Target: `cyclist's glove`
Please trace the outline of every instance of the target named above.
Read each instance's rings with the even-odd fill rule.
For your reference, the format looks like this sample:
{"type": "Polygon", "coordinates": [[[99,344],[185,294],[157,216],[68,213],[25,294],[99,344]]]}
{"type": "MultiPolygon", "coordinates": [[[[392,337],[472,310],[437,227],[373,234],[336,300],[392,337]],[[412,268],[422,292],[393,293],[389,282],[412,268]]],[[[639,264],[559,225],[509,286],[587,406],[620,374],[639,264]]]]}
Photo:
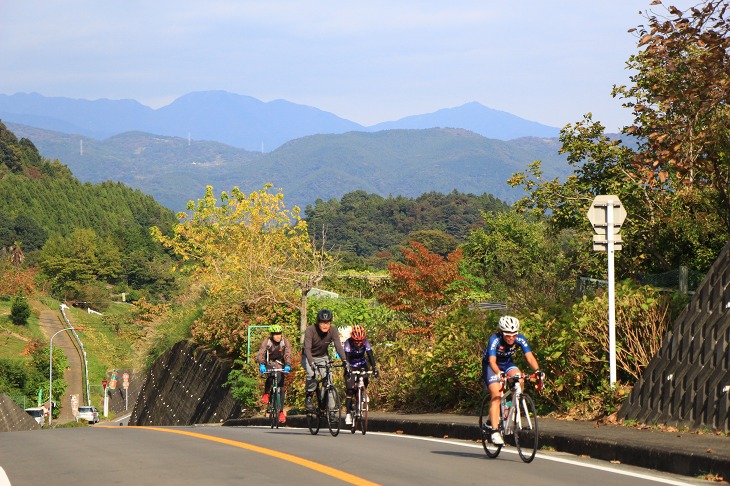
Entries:
{"type": "Polygon", "coordinates": [[[348,378],[351,374],[351,368],[349,364],[350,363],[345,362],[344,364],[345,368],[345,373],[348,378]]]}
{"type": "Polygon", "coordinates": [[[545,376],[545,373],[541,371],[539,369],[535,371],[536,378],[537,377],[542,380],[544,380],[545,376]]]}
{"type": "Polygon", "coordinates": [[[373,369],[373,376],[376,378],[380,377],[379,376],[379,371],[377,369],[373,369]]]}
{"type": "Polygon", "coordinates": [[[291,371],[291,367],[288,365],[287,364],[284,368],[284,372],[289,372],[291,371]]]}
{"type": "Polygon", "coordinates": [[[266,371],[266,365],[261,363],[259,368],[261,373],[265,373],[266,371]]]}

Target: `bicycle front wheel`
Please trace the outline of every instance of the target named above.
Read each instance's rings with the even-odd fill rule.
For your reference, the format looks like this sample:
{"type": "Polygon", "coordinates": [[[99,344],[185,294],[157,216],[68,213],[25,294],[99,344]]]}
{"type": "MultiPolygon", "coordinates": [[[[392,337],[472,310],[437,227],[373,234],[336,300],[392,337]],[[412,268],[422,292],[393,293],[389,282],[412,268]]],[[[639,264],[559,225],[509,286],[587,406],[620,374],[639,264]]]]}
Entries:
{"type": "Polygon", "coordinates": [[[487,392],[482,400],[479,421],[480,436],[485,452],[489,458],[496,458],[499,454],[502,448],[502,445],[497,445],[491,442],[491,434],[495,431],[499,431],[499,426],[494,429],[491,427],[489,410],[491,402],[491,395],[487,392]]]}
{"type": "Polygon", "coordinates": [[[368,425],[368,418],[369,398],[367,392],[363,389],[360,405],[359,423],[360,429],[363,435],[366,434],[367,429],[368,425]]]}
{"type": "Polygon", "coordinates": [[[320,411],[321,407],[320,392],[318,389],[316,392],[316,398],[315,410],[307,410],[306,414],[307,422],[308,427],[311,434],[315,435],[319,432],[320,428],[320,411]]]}
{"type": "Polygon", "coordinates": [[[351,411],[349,410],[346,412],[351,413],[352,419],[351,426],[350,424],[351,434],[355,434],[359,425],[360,417],[360,401],[359,394],[355,397],[353,397],[354,402],[355,400],[354,409],[351,411]]]}
{"type": "Polygon", "coordinates": [[[332,436],[336,436],[340,433],[341,413],[341,406],[339,394],[335,388],[332,387],[327,390],[327,419],[330,432],[332,436]]]}
{"type": "Polygon", "coordinates": [[[274,389],[271,395],[271,399],[270,414],[271,412],[270,424],[271,428],[279,428],[279,422],[280,400],[280,390],[274,389]]]}
{"type": "Polygon", "coordinates": [[[519,406],[517,412],[514,439],[516,447],[521,458],[524,462],[529,463],[534,459],[538,446],[538,428],[537,417],[534,404],[530,396],[522,393],[519,400],[519,406]]]}

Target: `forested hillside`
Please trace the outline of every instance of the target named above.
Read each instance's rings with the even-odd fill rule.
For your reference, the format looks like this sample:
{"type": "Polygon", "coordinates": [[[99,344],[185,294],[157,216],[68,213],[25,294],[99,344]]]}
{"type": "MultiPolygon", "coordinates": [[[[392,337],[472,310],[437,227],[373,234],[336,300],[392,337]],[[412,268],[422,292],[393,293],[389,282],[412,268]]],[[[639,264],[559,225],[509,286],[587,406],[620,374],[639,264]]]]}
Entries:
{"type": "Polygon", "coordinates": [[[50,162],[42,157],[31,141],[18,138],[0,122],[0,212],[4,215],[0,222],[0,248],[15,248],[38,264],[50,281],[54,292],[83,299],[89,288],[105,284],[117,285],[122,290],[147,288],[164,293],[171,283],[158,261],[166,258],[159,245],[154,244],[149,234],[149,227],[158,226],[167,232],[175,222],[174,213],[160,205],[151,197],[117,182],[106,182],[95,184],[79,182],[66,166],[57,161],[50,162]]]}
{"type": "Polygon", "coordinates": [[[489,139],[467,130],[440,128],[420,130],[387,130],[375,133],[356,132],[310,136],[290,141],[272,152],[252,152],[215,142],[162,136],[139,132],[129,132],[102,140],[48,131],[21,125],[9,124],[14,133],[32,140],[43,156],[63,161],[80,180],[96,183],[108,180],[119,181],[153,196],[158,202],[175,211],[184,210],[187,202],[202,196],[207,185],[212,185],[217,191],[228,190],[235,186],[246,192],[256,191],[268,182],[283,190],[288,205],[303,208],[320,198],[326,201],[360,189],[383,197],[394,196],[416,197],[433,191],[447,193],[456,190],[463,193],[491,194],[511,204],[525,193],[509,186],[506,181],[516,172],[524,170],[534,160],[541,160],[544,177],[564,179],[570,172],[566,157],[559,153],[560,144],[556,139],[538,138],[523,138],[507,141],[489,139]]]}
{"type": "Polygon", "coordinates": [[[325,246],[343,254],[355,255],[376,266],[387,265],[388,262],[402,257],[401,249],[408,246],[408,240],[418,241],[435,253],[445,256],[456,249],[458,245],[464,242],[470,231],[482,222],[482,212],[506,211],[510,206],[491,195],[462,194],[456,191],[446,194],[432,192],[413,198],[401,196],[385,198],[376,194],[368,194],[364,191],[355,191],[344,195],[340,200],[333,199],[326,201],[318,199],[313,206],[307,206],[305,213],[311,235],[319,245],[324,237],[325,246]]]}

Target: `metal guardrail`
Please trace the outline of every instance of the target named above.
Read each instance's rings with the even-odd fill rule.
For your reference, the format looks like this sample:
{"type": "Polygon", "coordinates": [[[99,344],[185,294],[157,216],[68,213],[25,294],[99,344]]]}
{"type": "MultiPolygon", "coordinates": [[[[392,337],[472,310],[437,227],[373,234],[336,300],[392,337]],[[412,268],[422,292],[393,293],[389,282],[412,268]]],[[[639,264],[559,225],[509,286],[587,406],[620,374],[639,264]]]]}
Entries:
{"type": "Polygon", "coordinates": [[[503,310],[507,308],[507,304],[499,302],[480,302],[469,306],[473,309],[488,310],[503,310]]]}

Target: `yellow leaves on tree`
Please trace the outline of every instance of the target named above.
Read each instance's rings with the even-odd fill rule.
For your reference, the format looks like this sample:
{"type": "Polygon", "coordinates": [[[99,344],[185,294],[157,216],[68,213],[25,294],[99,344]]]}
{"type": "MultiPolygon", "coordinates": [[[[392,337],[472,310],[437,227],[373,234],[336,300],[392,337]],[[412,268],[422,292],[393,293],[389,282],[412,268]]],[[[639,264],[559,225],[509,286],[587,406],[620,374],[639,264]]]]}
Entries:
{"type": "Polygon", "coordinates": [[[282,192],[270,193],[271,184],[266,184],[262,190],[246,194],[234,187],[230,194],[222,191],[219,204],[211,186],[206,187],[205,196],[196,203],[188,202],[188,213],[179,213],[181,222],[174,227],[172,236],[163,235],[158,228],[153,228],[152,233],[155,238],[181,258],[183,269],[205,286],[211,301],[202,320],[206,324],[198,327],[197,334],[208,336],[204,340],[219,343],[223,337],[231,333],[239,335],[223,345],[232,349],[242,333],[239,324],[243,314],[261,306],[283,303],[298,308],[303,284],[311,279],[311,275],[323,270],[326,256],[313,250],[308,234],[306,222],[300,218],[298,207],[286,209],[282,192]]]}

